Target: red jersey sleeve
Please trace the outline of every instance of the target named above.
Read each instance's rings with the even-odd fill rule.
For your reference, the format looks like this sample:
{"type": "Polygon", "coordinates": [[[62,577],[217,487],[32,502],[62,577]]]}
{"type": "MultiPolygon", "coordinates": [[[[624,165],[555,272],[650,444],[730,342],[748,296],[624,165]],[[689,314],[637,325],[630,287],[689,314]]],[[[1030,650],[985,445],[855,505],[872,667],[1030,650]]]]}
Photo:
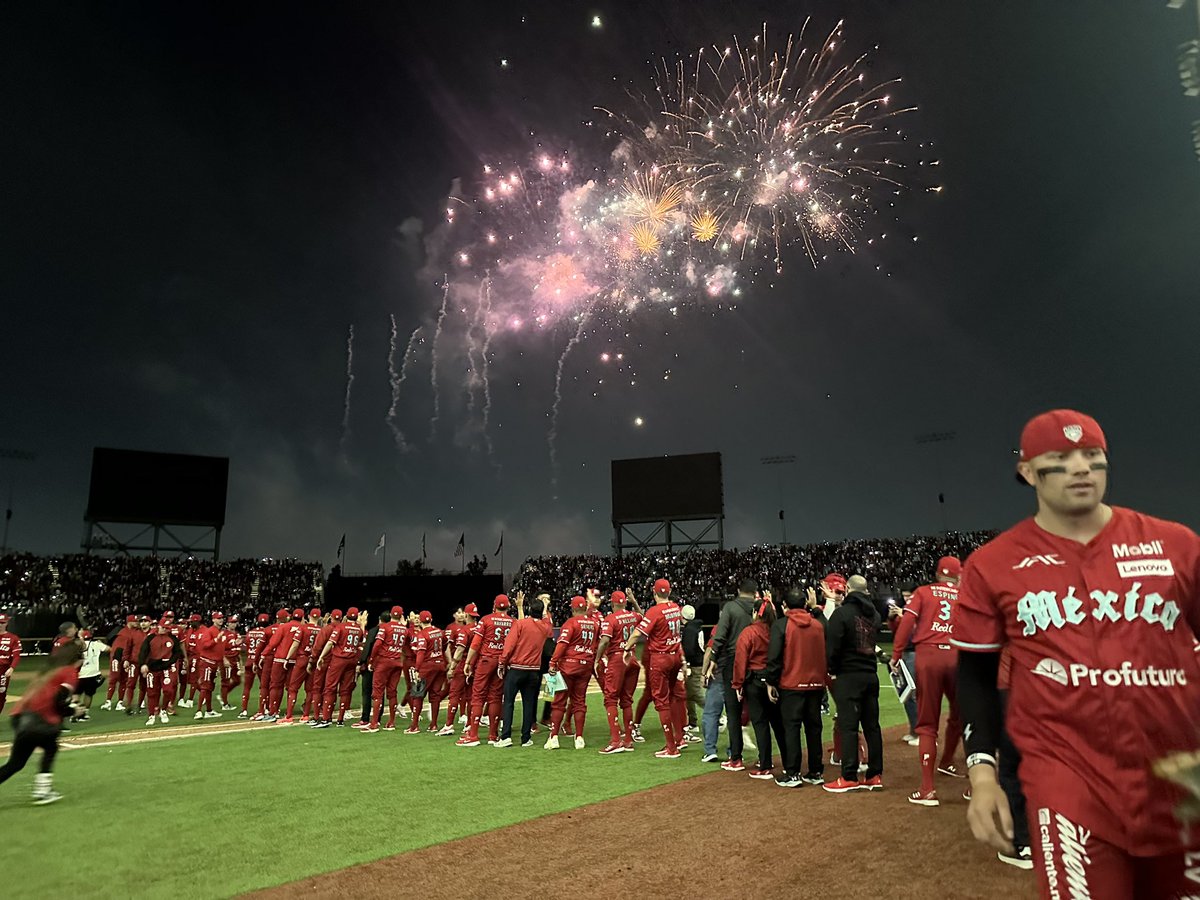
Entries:
{"type": "Polygon", "coordinates": [[[423,630],[416,633],[413,639],[413,646],[415,653],[415,665],[419,670],[425,661],[428,650],[425,632],[423,630]]]}
{"type": "Polygon", "coordinates": [[[567,621],[560,630],[550,662],[550,668],[557,670],[568,647],[578,633],[577,621],[573,618],[567,621]]]}
{"type": "Polygon", "coordinates": [[[892,660],[896,661],[900,659],[903,652],[907,649],[921,614],[924,588],[923,587],[914,592],[907,605],[903,610],[895,634],[893,646],[892,660]]]}
{"type": "Polygon", "coordinates": [[[964,568],[957,598],[952,611],[952,633],[951,644],[961,650],[984,652],[999,651],[1005,642],[1004,622],[993,593],[988,585],[984,574],[972,557],[964,568]]]}
{"type": "Polygon", "coordinates": [[[739,637],[735,647],[735,657],[732,686],[736,690],[741,690],[746,676],[751,629],[747,626],[739,637]]]}

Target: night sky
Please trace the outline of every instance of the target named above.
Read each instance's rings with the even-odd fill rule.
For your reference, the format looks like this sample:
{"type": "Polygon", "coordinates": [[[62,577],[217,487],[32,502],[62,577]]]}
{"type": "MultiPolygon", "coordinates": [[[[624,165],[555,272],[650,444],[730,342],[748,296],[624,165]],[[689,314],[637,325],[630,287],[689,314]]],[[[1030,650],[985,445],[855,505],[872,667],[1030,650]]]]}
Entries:
{"type": "Polygon", "coordinates": [[[431,565],[449,567],[460,532],[469,553],[492,553],[503,528],[508,569],[533,552],[608,552],[609,459],[715,450],[724,453],[728,545],[779,540],[781,504],[791,542],[929,532],[942,528],[941,491],[950,528],[1004,527],[1030,511],[1031,497],[1012,482],[1013,448],[1024,420],[1047,407],[1074,406],[1094,414],[1109,433],[1113,501],[1198,526],[1196,334],[1200,331],[1200,170],[1189,141],[1200,106],[1179,88],[1175,47],[1196,34],[1195,13],[1158,2],[817,2],[447,3],[413,5],[215,10],[196,4],[7,4],[0,18],[3,354],[0,447],[37,451],[36,462],[0,461],[5,490],[14,481],[10,546],[45,553],[78,549],[94,445],[230,456],[232,462],[223,556],[298,556],[332,562],[343,531],[353,572],[379,568],[371,550],[386,531],[389,559],[417,556],[425,532],[431,565]],[[401,454],[387,424],[390,315],[401,338],[434,321],[440,299],[430,257],[453,178],[473,179],[487,158],[525,159],[548,145],[602,157],[613,148],[590,122],[596,105],[621,107],[628,89],[650,90],[653,61],[757,32],[765,19],[778,40],[812,14],[818,33],[842,16],[851,47],[874,46],[879,76],[904,75],[900,97],[921,106],[904,127],[936,148],[942,194],[914,191],[898,208],[902,225],[885,241],[813,268],[797,248],[786,252],[784,274],[753,279],[734,310],[700,303],[635,315],[624,328],[589,331],[565,364],[559,431],[559,488],[552,489],[547,439],[556,365],[571,331],[499,337],[491,346],[491,456],[470,427],[462,368],[449,353],[440,371],[440,419],[433,439],[429,344],[417,345],[395,419],[411,447],[401,454]],[[355,329],[349,432],[343,432],[348,328],[355,329]],[[951,431],[952,443],[917,444],[916,434],[951,431]],[[606,350],[629,358],[622,373],[598,359],[606,350]],[[764,467],[761,457],[789,454],[794,466],[764,467]]]}

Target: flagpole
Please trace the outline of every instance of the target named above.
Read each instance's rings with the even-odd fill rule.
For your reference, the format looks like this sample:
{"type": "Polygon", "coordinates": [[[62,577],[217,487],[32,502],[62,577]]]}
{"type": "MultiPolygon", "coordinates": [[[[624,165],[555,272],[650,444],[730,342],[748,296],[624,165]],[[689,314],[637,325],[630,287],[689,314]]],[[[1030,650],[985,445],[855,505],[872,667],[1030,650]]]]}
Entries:
{"type": "Polygon", "coordinates": [[[386,544],[383,549],[383,563],[382,567],[381,574],[386,575],[386,561],[387,557],[386,552],[386,544]]]}
{"type": "Polygon", "coordinates": [[[465,557],[466,553],[465,546],[465,533],[464,536],[462,546],[462,567],[461,572],[465,575],[465,557]]]}

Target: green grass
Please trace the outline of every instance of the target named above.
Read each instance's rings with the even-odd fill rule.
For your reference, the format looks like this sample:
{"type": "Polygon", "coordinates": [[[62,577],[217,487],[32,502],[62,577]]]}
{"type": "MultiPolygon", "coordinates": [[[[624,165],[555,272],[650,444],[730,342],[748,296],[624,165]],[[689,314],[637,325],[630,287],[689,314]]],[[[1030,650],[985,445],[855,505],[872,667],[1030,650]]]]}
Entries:
{"type": "MultiPolygon", "coordinates": [[[[64,752],[57,761],[56,784],[65,800],[46,808],[27,805],[34,764],[0,788],[0,827],[7,857],[22,863],[8,869],[6,891],[15,896],[176,897],[223,897],[459,838],[713,771],[699,762],[698,747],[678,761],[655,760],[657,719],[652,706],[644,727],[648,737],[635,753],[602,758],[596,752],[608,739],[600,696],[590,696],[585,750],[543,751],[544,731],[530,749],[456,748],[451,738],[383,732],[368,736],[353,730],[267,727],[241,733],[64,752]],[[70,864],[66,846],[81,846],[83,865],[70,864]]],[[[145,718],[101,711],[69,735],[140,728],[145,718]]],[[[881,694],[883,727],[904,721],[904,714],[885,680],[881,694]]]]}

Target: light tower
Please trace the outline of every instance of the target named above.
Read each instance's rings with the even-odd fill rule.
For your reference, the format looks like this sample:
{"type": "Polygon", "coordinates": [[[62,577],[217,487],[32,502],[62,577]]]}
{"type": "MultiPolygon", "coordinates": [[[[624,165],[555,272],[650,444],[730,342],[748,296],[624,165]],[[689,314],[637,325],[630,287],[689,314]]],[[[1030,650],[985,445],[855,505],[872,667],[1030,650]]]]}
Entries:
{"type": "MultiPolygon", "coordinates": [[[[1184,42],[1179,48],[1178,67],[1181,83],[1185,95],[1191,97],[1200,97],[1200,36],[1197,36],[1184,42]]],[[[1193,149],[1198,159],[1200,159],[1200,119],[1195,119],[1191,127],[1193,149]]],[[[1167,0],[1168,6],[1173,9],[1182,9],[1189,0],[1167,0]]],[[[1200,0],[1191,0],[1197,15],[1198,35],[1200,35],[1200,0]]]]}

